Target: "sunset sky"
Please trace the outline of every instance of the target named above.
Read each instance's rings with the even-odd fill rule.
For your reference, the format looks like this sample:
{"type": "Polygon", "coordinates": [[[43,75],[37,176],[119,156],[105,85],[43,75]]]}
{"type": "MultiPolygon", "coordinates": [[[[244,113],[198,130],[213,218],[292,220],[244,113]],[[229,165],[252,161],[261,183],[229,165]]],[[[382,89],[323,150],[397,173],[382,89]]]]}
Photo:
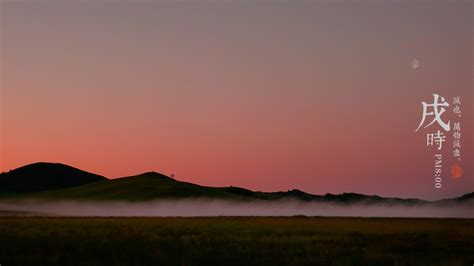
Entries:
{"type": "Polygon", "coordinates": [[[317,194],[349,192],[430,199],[459,196],[474,190],[473,36],[473,1],[287,1],[136,1],[0,1],[1,94],[0,113],[0,170],[4,171],[37,161],[60,162],[112,178],[152,171],[173,174],[180,180],[211,186],[237,186],[266,191],[298,189],[317,194]],[[422,115],[422,101],[433,103],[433,92],[443,95],[451,105],[453,96],[460,96],[462,117],[455,116],[450,105],[442,119],[461,122],[461,163],[464,175],[456,180],[450,177],[452,159],[452,131],[448,132],[443,149],[443,189],[434,189],[434,147],[426,147],[426,134],[441,129],[437,125],[415,132],[422,115]],[[421,65],[413,69],[411,62],[415,58],[421,65]]]}

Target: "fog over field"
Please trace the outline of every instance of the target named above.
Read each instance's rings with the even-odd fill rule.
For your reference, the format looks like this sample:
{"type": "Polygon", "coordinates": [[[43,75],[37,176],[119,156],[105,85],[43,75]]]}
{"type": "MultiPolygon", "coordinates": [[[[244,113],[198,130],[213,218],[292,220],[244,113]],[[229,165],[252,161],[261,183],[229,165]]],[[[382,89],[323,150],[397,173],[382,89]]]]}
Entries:
{"type": "Polygon", "coordinates": [[[18,201],[8,200],[0,201],[0,212],[4,215],[12,215],[12,213],[36,215],[71,216],[121,216],[125,217],[142,216],[167,217],[172,216],[192,217],[207,216],[292,216],[296,215],[317,216],[377,217],[401,217],[474,218],[473,203],[436,205],[428,204],[409,205],[369,204],[360,203],[343,205],[345,204],[313,202],[306,202],[290,200],[284,200],[268,202],[261,201],[251,202],[235,202],[220,200],[192,199],[184,200],[162,200],[142,202],[110,201],[57,201],[53,202],[42,200],[26,200],[18,201]]]}

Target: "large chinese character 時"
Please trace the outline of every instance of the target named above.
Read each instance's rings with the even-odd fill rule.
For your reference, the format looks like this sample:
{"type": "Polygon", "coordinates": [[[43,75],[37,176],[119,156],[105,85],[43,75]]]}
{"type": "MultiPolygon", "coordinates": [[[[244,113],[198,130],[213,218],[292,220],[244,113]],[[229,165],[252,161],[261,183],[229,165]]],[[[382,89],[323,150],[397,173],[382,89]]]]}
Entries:
{"type": "Polygon", "coordinates": [[[427,134],[427,146],[433,146],[433,144],[436,144],[438,150],[441,150],[442,148],[442,143],[446,141],[446,137],[443,132],[442,132],[439,130],[438,129],[436,133],[431,133],[427,134]]]}

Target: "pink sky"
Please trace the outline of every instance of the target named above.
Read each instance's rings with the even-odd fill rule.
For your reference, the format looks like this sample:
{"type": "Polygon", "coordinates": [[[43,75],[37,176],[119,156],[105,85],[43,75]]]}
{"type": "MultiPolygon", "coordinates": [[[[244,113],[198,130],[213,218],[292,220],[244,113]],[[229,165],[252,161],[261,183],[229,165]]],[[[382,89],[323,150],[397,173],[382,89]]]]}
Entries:
{"type": "MultiPolygon", "coordinates": [[[[448,4],[324,4],[320,2],[287,4],[216,4],[155,2],[149,3],[66,4],[56,3],[1,2],[1,138],[0,170],[4,171],[37,161],[60,162],[113,178],[154,171],[175,175],[177,179],[212,186],[238,186],[267,191],[298,189],[317,194],[349,192],[432,199],[457,196],[474,190],[473,159],[472,3],[464,1],[448,4]],[[444,158],[443,189],[433,189],[434,149],[426,146],[426,134],[437,129],[435,125],[423,131],[414,132],[421,118],[421,101],[432,102],[432,93],[439,93],[451,102],[453,96],[461,96],[462,154],[463,177],[455,180],[448,173],[452,163],[452,138],[450,132],[443,152],[444,158]],[[421,62],[419,69],[411,68],[412,57],[421,62]]],[[[443,118],[457,120],[450,108],[443,118]]]]}

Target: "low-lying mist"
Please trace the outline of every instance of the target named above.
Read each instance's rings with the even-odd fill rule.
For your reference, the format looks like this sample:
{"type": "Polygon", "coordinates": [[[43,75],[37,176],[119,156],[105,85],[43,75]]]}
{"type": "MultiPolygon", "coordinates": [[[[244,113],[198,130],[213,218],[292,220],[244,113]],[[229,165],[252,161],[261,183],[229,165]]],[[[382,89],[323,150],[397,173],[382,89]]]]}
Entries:
{"type": "Polygon", "coordinates": [[[432,217],[443,218],[447,217],[460,218],[474,218],[473,204],[452,204],[440,205],[426,204],[410,205],[368,204],[360,203],[346,205],[342,204],[318,202],[307,202],[287,200],[277,201],[235,202],[219,200],[195,199],[188,199],[184,200],[162,200],[142,202],[108,201],[59,201],[29,200],[15,201],[9,200],[0,202],[0,212],[4,215],[42,215],[65,216],[100,216],[105,217],[109,216],[126,217],[166,217],[170,216],[187,217],[212,216],[293,216],[297,215],[314,216],[378,217],[432,217]]]}

